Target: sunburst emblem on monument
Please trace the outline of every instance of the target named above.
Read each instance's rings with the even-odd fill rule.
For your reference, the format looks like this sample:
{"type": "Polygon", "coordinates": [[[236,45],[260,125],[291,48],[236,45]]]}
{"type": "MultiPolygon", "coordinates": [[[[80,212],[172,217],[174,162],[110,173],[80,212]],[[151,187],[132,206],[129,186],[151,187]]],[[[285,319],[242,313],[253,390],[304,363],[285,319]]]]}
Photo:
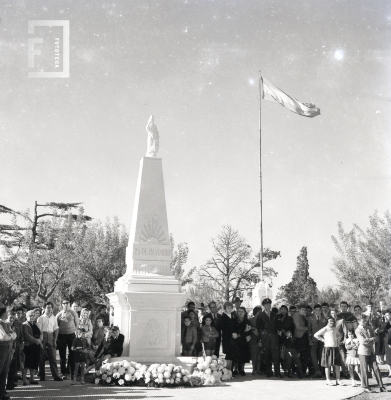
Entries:
{"type": "Polygon", "coordinates": [[[165,243],[167,239],[165,231],[162,227],[157,221],[156,219],[153,219],[144,224],[142,229],[141,230],[139,238],[142,241],[149,244],[157,243],[159,244],[163,244],[165,243]]]}

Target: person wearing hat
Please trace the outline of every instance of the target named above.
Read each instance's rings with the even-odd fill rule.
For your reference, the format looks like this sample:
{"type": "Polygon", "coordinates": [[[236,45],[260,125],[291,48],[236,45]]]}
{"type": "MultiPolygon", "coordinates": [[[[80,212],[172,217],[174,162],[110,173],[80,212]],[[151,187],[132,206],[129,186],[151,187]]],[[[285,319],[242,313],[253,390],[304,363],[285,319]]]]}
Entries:
{"type": "Polygon", "coordinates": [[[274,367],[274,373],[276,377],[281,377],[279,362],[279,344],[277,330],[277,315],[271,311],[271,307],[272,301],[268,298],[266,298],[262,301],[263,311],[258,313],[257,318],[257,329],[260,335],[260,341],[264,349],[264,353],[266,372],[266,377],[272,377],[272,360],[274,367]]]}

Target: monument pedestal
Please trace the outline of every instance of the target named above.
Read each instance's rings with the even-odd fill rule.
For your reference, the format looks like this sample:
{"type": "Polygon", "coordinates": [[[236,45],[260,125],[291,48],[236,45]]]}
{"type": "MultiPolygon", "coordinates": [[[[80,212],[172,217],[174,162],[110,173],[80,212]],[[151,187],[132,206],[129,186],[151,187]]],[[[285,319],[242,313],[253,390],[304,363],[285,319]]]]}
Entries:
{"type": "Polygon", "coordinates": [[[180,355],[181,318],[180,313],[180,309],[183,304],[185,296],[181,293],[128,291],[109,293],[110,304],[114,307],[114,324],[119,326],[120,330],[125,336],[123,356],[127,356],[131,357],[133,361],[141,362],[176,363],[176,356],[180,355]]]}
{"type": "Polygon", "coordinates": [[[186,299],[186,294],[182,290],[181,283],[172,275],[170,267],[171,259],[171,247],[169,238],[166,208],[162,164],[162,160],[154,157],[145,157],[141,159],[128,247],[126,253],[126,259],[127,269],[125,275],[118,280],[115,284],[114,292],[107,295],[114,310],[114,324],[119,326],[121,333],[125,336],[123,353],[121,359],[129,357],[134,361],[146,363],[178,363],[177,359],[180,355],[181,321],[181,307],[186,299]]]}

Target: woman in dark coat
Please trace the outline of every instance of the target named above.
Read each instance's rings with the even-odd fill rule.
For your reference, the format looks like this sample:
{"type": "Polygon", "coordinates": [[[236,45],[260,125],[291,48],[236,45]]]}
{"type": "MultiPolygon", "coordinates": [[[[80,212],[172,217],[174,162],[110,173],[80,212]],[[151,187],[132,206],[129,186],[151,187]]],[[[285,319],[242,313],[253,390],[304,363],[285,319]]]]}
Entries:
{"type": "Polygon", "coordinates": [[[28,368],[30,372],[30,384],[39,384],[34,379],[34,370],[38,370],[38,366],[42,344],[43,335],[35,323],[36,315],[34,310],[31,310],[26,313],[27,321],[22,324],[22,330],[24,341],[24,350],[25,358],[23,374],[23,385],[28,385],[26,377],[27,373],[28,368]]]}
{"type": "Polygon", "coordinates": [[[251,326],[247,317],[247,313],[245,307],[239,307],[237,310],[237,318],[233,320],[233,330],[231,347],[233,356],[233,361],[236,365],[238,373],[240,373],[243,377],[245,374],[244,369],[245,363],[249,362],[250,360],[249,350],[248,343],[251,339],[251,326]]]}
{"type": "Polygon", "coordinates": [[[234,324],[237,322],[234,322],[235,319],[232,314],[233,308],[233,302],[225,302],[223,306],[224,310],[220,321],[222,340],[222,349],[225,354],[225,359],[227,362],[227,369],[232,369],[232,361],[233,357],[231,345],[232,344],[234,324]]]}

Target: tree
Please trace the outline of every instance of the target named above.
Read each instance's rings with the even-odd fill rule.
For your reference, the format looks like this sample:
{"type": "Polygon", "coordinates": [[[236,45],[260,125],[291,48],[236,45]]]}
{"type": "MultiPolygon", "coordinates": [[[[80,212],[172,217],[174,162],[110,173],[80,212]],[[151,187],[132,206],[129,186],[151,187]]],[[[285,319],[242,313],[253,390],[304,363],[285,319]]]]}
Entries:
{"type": "Polygon", "coordinates": [[[201,278],[196,272],[192,283],[188,285],[187,289],[188,297],[187,301],[193,301],[196,305],[200,305],[201,303],[208,304],[212,301],[216,301],[217,305],[222,302],[221,291],[218,285],[214,282],[209,279],[201,278]]]}
{"type": "Polygon", "coordinates": [[[89,216],[84,216],[80,203],[48,203],[40,205],[35,202],[33,217],[31,219],[28,211],[24,212],[15,211],[5,206],[0,206],[0,213],[10,214],[12,221],[11,225],[0,224],[0,244],[3,249],[1,265],[6,279],[1,283],[8,295],[7,301],[13,301],[21,295],[34,296],[45,302],[52,296],[59,283],[63,278],[73,262],[73,250],[76,239],[86,220],[91,220],[89,216]],[[38,207],[47,208],[42,214],[38,214],[38,207]],[[79,214],[73,214],[69,211],[78,208],[79,214]],[[22,222],[22,226],[18,221],[22,222]]]}
{"type": "Polygon", "coordinates": [[[280,287],[275,300],[281,300],[289,304],[294,305],[301,303],[313,303],[317,301],[317,286],[315,281],[309,276],[309,265],[307,255],[307,247],[303,246],[297,259],[296,269],[294,272],[291,281],[286,285],[280,287]]]}
{"type": "Polygon", "coordinates": [[[193,282],[193,278],[192,276],[195,270],[195,267],[190,270],[186,273],[184,269],[184,265],[186,264],[188,256],[189,250],[188,246],[186,242],[180,243],[178,244],[175,250],[175,244],[174,239],[172,234],[170,234],[170,241],[172,258],[170,266],[172,272],[176,279],[180,280],[183,286],[189,284],[193,282]]]}
{"type": "Polygon", "coordinates": [[[339,281],[342,291],[346,292],[347,294],[364,302],[370,302],[383,299],[390,287],[391,259],[391,217],[389,212],[385,213],[384,219],[381,219],[376,212],[370,218],[370,227],[365,231],[355,224],[350,232],[345,232],[341,221],[338,225],[338,239],[332,235],[332,239],[339,255],[333,259],[334,266],[333,271],[336,275],[339,281]]]}
{"type": "Polygon", "coordinates": [[[318,302],[320,303],[327,302],[328,304],[332,304],[339,305],[339,303],[343,300],[347,301],[348,300],[346,296],[342,296],[342,292],[341,291],[338,287],[331,286],[327,286],[318,291],[318,302]]]}
{"type": "Polygon", "coordinates": [[[72,300],[76,300],[80,302],[104,304],[108,301],[106,294],[114,291],[114,284],[119,278],[125,274],[126,268],[125,257],[128,240],[128,234],[124,225],[119,222],[117,217],[113,221],[107,220],[104,225],[99,221],[89,223],[78,238],[75,248],[74,255],[77,267],[66,278],[59,289],[61,295],[68,297],[72,300]]]}
{"type": "MultiPolygon", "coordinates": [[[[250,246],[246,243],[245,239],[240,236],[237,230],[233,229],[231,225],[224,225],[221,232],[217,237],[212,239],[213,255],[204,266],[201,267],[198,273],[200,280],[207,280],[215,289],[219,296],[227,301],[239,296],[245,291],[250,290],[255,283],[260,280],[259,261],[251,257],[252,251],[250,246]]],[[[280,253],[266,249],[263,253],[264,263],[281,255],[280,253]]],[[[276,272],[271,268],[266,268],[264,274],[276,276],[276,272]]]]}

